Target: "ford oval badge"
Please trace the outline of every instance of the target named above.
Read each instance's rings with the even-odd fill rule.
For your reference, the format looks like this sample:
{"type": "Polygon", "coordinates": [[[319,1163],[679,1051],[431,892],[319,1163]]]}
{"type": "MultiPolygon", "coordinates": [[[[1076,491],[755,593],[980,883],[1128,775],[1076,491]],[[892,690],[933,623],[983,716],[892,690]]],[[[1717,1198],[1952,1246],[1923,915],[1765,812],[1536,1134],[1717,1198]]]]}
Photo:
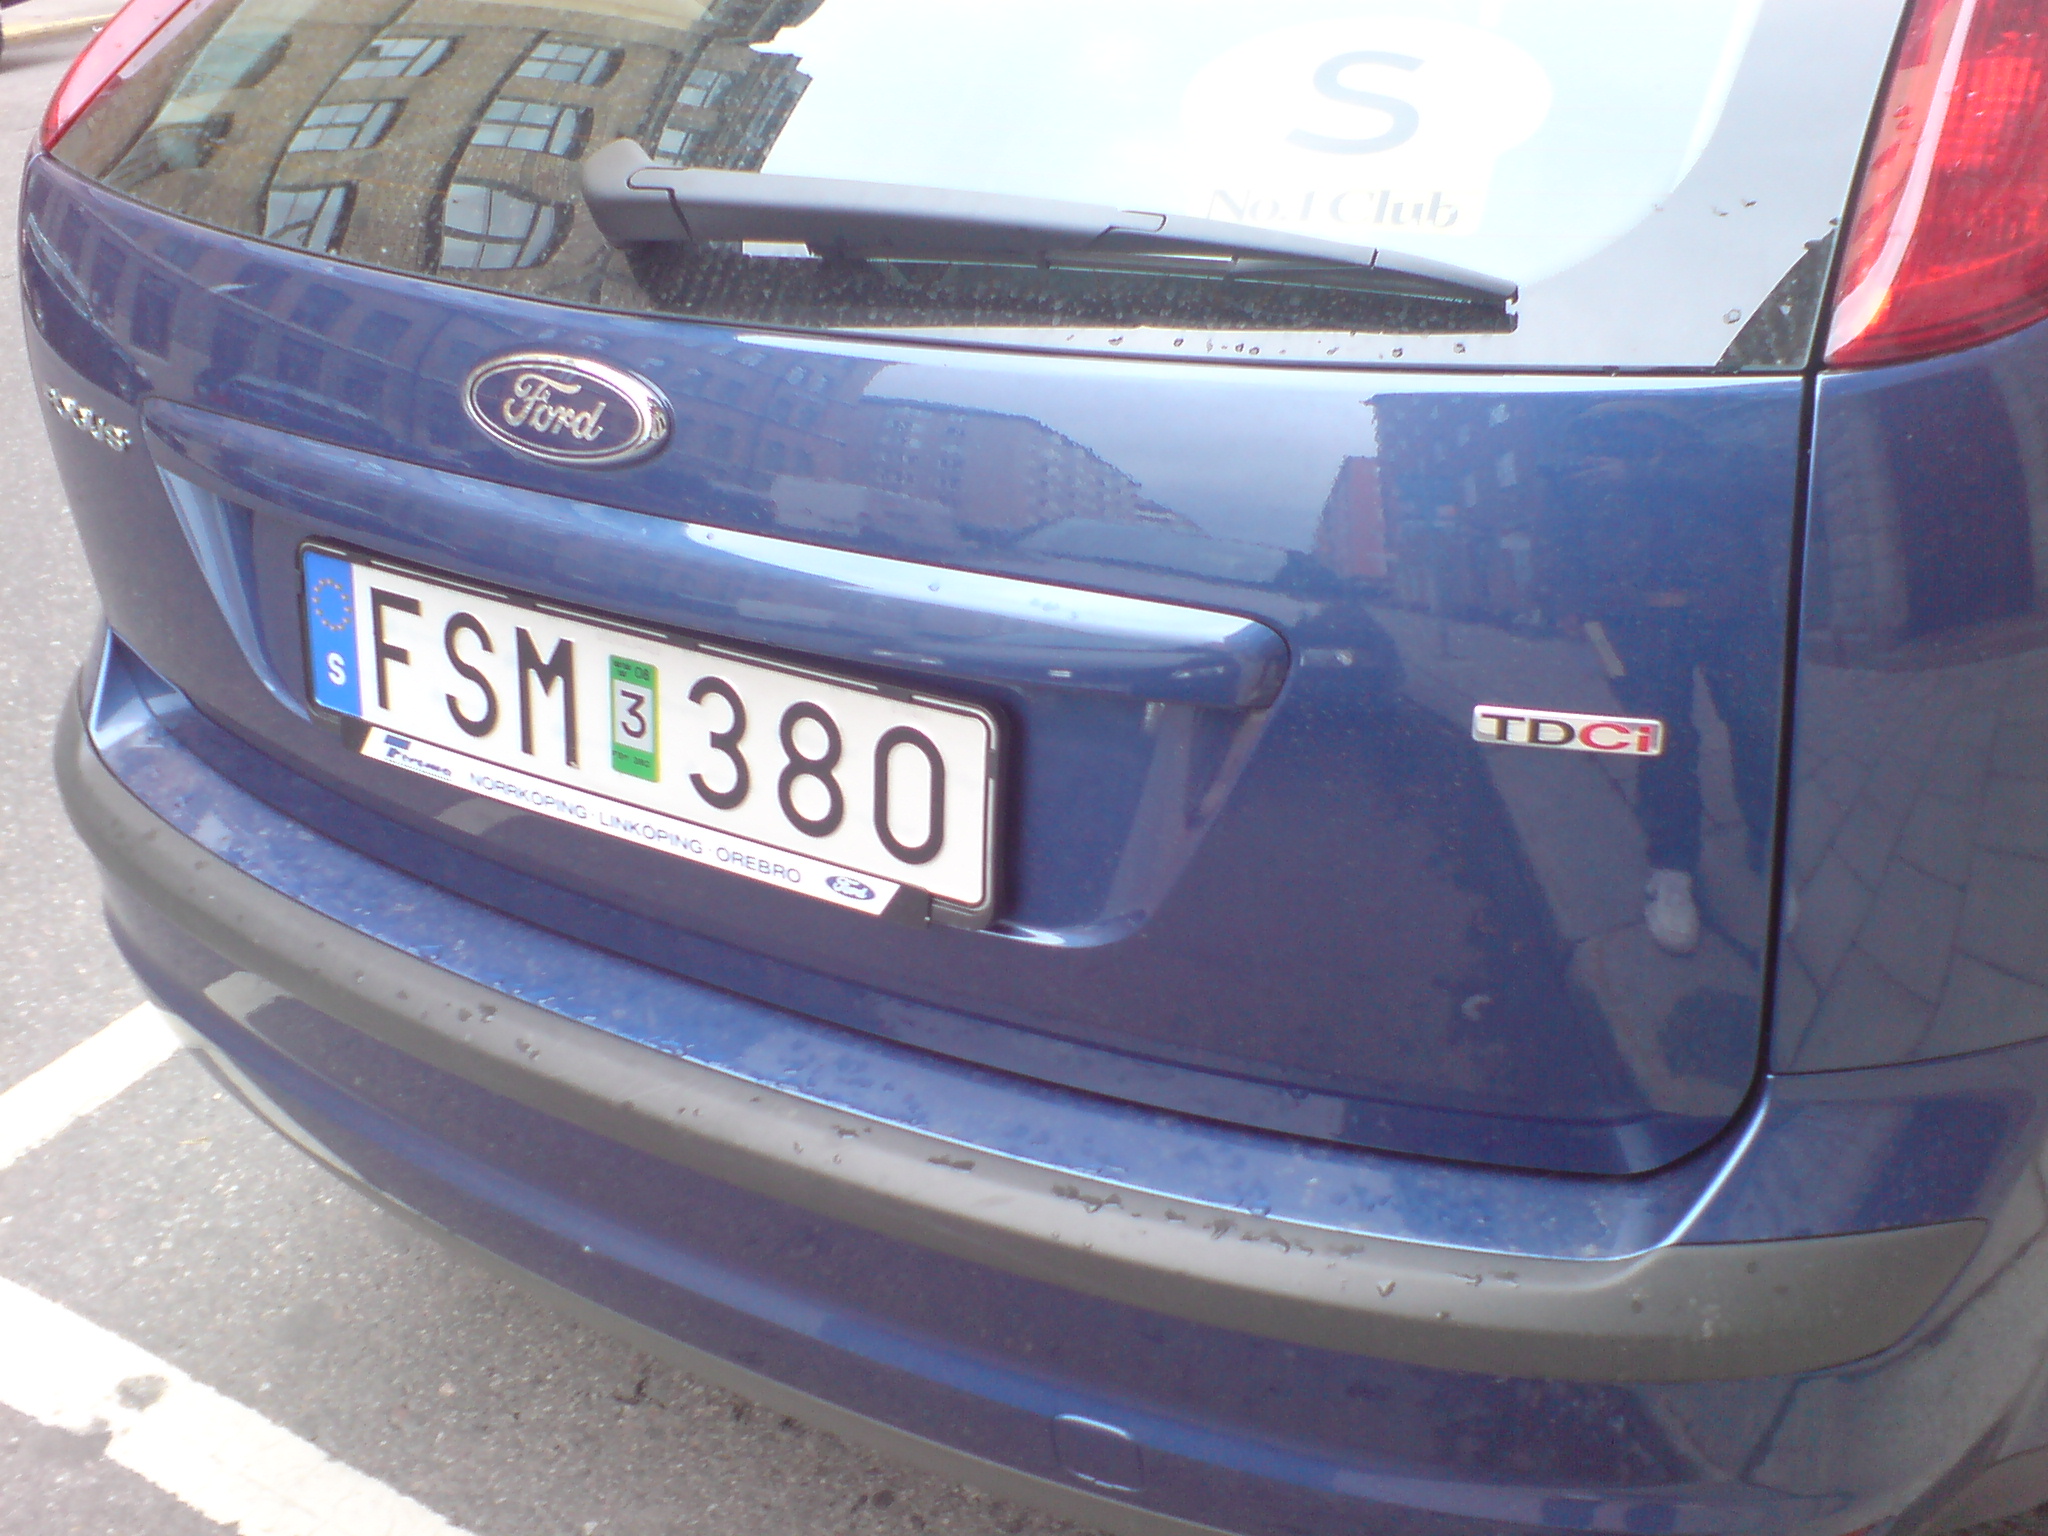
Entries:
{"type": "Polygon", "coordinates": [[[825,882],[830,889],[842,896],[853,900],[870,901],[876,897],[876,891],[864,882],[849,876],[835,874],[827,878],[825,882]]]}
{"type": "Polygon", "coordinates": [[[623,465],[646,457],[664,446],[671,432],[671,412],[661,393],[650,382],[609,364],[545,352],[518,352],[493,358],[471,371],[464,388],[464,404],[470,418],[491,437],[522,454],[555,463],[600,466],[623,465]]]}

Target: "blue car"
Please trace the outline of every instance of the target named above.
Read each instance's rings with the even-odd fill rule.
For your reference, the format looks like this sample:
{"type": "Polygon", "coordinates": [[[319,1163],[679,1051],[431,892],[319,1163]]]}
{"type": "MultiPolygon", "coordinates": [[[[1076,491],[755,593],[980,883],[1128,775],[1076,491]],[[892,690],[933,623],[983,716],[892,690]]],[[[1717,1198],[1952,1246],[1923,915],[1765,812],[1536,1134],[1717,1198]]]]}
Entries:
{"type": "Polygon", "coordinates": [[[124,955],[223,1082],[343,1177],[455,1244],[743,1394],[1095,1527],[1139,1533],[1922,1533],[1972,1524],[2048,1499],[2048,5],[2032,0],[1180,0],[132,0],[61,86],[25,175],[19,257],[33,376],[108,625],[65,710],[55,767],[124,955]]]}

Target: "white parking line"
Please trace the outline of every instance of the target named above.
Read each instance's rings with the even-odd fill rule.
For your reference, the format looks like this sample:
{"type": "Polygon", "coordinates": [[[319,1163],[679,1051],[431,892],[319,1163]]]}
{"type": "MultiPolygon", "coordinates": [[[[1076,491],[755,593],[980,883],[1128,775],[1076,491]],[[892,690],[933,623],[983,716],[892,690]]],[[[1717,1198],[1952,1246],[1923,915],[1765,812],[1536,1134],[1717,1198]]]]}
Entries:
{"type": "Polygon", "coordinates": [[[81,1433],[109,1435],[103,1453],[213,1521],[239,1529],[241,1536],[463,1536],[462,1530],[433,1511],[345,1464],[144,1350],[9,1280],[0,1283],[0,1402],[42,1423],[81,1433]]]}
{"type": "Polygon", "coordinates": [[[176,1037],[155,1007],[142,1004],[0,1095],[0,1171],[5,1169],[129,1087],[179,1049],[176,1037]]]}
{"type": "MultiPolygon", "coordinates": [[[[0,1404],[46,1425],[107,1438],[103,1453],[201,1514],[246,1536],[467,1536],[462,1528],[200,1382],[155,1355],[28,1289],[0,1277],[0,1404]]],[[[4,1169],[127,1089],[177,1050],[177,1039],[159,1012],[143,1004],[0,1095],[0,1169],[4,1169]]]]}

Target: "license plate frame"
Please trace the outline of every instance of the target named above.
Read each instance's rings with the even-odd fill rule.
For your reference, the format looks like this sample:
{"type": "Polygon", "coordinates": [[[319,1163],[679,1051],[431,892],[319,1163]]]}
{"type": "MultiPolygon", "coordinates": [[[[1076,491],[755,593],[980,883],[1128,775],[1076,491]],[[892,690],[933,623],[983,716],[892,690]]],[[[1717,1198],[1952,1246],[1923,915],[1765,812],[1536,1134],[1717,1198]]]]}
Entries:
{"type": "MultiPolygon", "coordinates": [[[[355,753],[478,796],[852,911],[978,929],[992,921],[997,903],[1007,751],[1003,716],[987,704],[658,623],[625,618],[320,539],[302,541],[296,559],[306,700],[317,718],[342,732],[355,753]],[[557,741],[566,762],[527,766],[479,746],[470,716],[458,731],[456,694],[445,695],[449,719],[423,730],[383,693],[394,670],[385,629],[394,609],[373,599],[374,615],[361,613],[359,572],[387,579],[376,591],[424,604],[421,587],[466,605],[459,611],[480,625],[511,612],[531,621],[512,625],[538,656],[532,633],[552,636],[551,658],[561,660],[561,644],[597,632],[610,647],[603,707],[579,713],[574,682],[590,672],[571,651],[557,741]],[[619,689],[636,687],[631,663],[668,670],[680,659],[723,685],[691,703],[742,701],[723,721],[747,723],[731,759],[758,750],[762,761],[736,805],[753,819],[751,826],[679,797],[685,784],[708,796],[686,757],[660,797],[668,722],[689,691],[664,683],[644,702],[656,712],[649,752],[621,751],[619,689]],[[927,797],[923,844],[889,843],[915,855],[936,841],[944,880],[920,884],[917,866],[895,861],[877,869],[872,844],[889,841],[901,764],[927,797]],[[852,764],[867,763],[864,797],[842,787],[820,808],[822,781],[805,791],[805,772],[786,784],[776,772],[830,756],[834,781],[852,764]],[[778,689],[800,691],[825,720],[760,717],[744,705],[750,694],[775,698],[778,689]],[[606,720],[609,776],[583,766],[592,714],[606,720]],[[817,825],[834,815],[833,830],[806,848],[795,821],[806,793],[817,825]],[[844,848],[820,848],[848,828],[845,814],[867,815],[875,837],[853,836],[844,848]],[[978,850],[965,860],[949,844],[963,818],[979,831],[978,850]],[[763,787],[789,824],[778,839],[763,834],[763,787]],[[347,568],[345,623],[337,628],[335,585],[347,568]],[[974,756],[980,758],[979,786],[954,778],[974,756]],[[347,687],[324,674],[344,651],[347,687]],[[873,751],[845,750],[857,738],[876,742],[873,751]],[[911,740],[876,720],[908,724],[911,740]]],[[[450,634],[434,664],[483,661],[472,633],[450,634]]],[[[517,685],[521,731],[527,730],[534,679],[520,651],[517,685]]],[[[503,738],[502,691],[487,686],[468,703],[491,699],[489,745],[503,738]]],[[[539,691],[544,703],[557,691],[550,680],[539,691]]],[[[728,771],[736,790],[747,769],[728,771]]],[[[520,743],[532,757],[536,732],[520,743]]]]}

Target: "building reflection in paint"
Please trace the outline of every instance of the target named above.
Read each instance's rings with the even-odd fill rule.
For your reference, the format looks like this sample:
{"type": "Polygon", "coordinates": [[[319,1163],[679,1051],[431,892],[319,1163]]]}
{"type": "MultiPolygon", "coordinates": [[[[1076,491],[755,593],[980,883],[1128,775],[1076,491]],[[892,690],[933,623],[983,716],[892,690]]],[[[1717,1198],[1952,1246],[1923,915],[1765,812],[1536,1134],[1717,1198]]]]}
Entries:
{"type": "Polygon", "coordinates": [[[1571,983],[1595,1001],[1644,1081],[1662,1086],[1666,1100],[1707,1102],[1748,1077],[1763,958],[1777,740],[1792,456],[1776,412],[1704,409],[1699,400],[1422,392],[1378,395],[1378,504],[1326,517],[1318,547],[1332,552],[1349,539],[1355,579],[1376,589],[1371,608],[1396,642],[1409,698],[1463,733],[1477,704],[1660,718],[1667,724],[1667,752],[1653,761],[1470,746],[1498,798],[1504,844],[1517,850],[1541,902],[1519,910],[1524,942],[1565,954],[1571,983]],[[1690,875],[1700,932],[1690,951],[1659,942],[1646,922],[1645,888],[1657,868],[1690,875]]]}

